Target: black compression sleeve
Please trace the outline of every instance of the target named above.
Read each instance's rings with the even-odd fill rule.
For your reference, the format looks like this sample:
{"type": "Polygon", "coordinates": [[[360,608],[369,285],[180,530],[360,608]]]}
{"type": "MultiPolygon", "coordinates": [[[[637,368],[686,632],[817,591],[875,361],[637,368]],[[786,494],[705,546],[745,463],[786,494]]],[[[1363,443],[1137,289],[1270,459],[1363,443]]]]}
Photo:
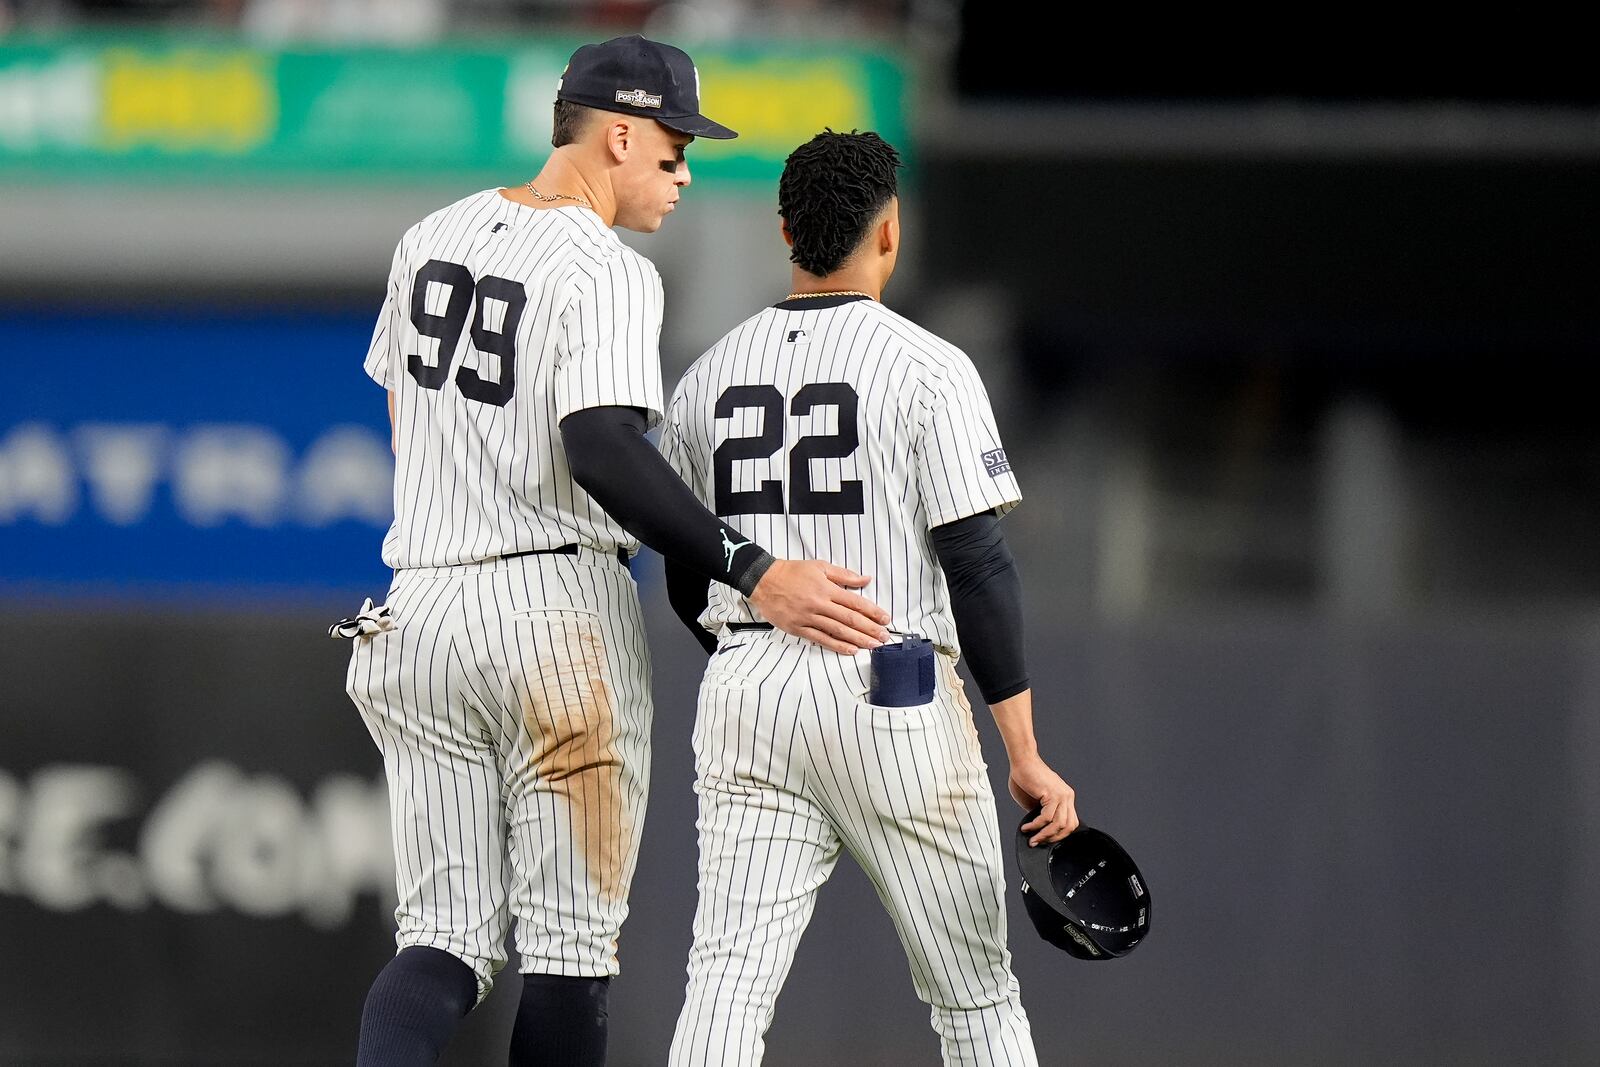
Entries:
{"type": "Polygon", "coordinates": [[[983,697],[991,705],[1029,689],[1022,642],[1021,580],[995,514],[983,513],[933,528],[932,541],[950,590],[951,605],[963,651],[983,697]]]}
{"type": "Polygon", "coordinates": [[[614,406],[585,409],[570,414],[559,424],[572,478],[617,522],[651,548],[709,578],[724,582],[748,596],[774,561],[772,556],[710,513],[644,435],[646,425],[644,413],[638,409],[614,406]]]}
{"type": "Polygon", "coordinates": [[[708,602],[709,580],[667,556],[663,561],[669,602],[676,614],[709,655],[717,649],[717,639],[699,624],[698,617],[705,609],[708,602]]]}

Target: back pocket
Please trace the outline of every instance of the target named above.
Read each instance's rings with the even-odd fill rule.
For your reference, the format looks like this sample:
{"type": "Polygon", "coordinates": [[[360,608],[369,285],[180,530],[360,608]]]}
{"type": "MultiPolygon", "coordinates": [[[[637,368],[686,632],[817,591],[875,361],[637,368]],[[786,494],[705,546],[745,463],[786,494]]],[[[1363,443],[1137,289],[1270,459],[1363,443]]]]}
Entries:
{"type": "Polygon", "coordinates": [[[947,710],[937,699],[926,704],[904,707],[887,707],[859,701],[857,711],[864,728],[860,731],[868,795],[878,815],[896,819],[914,818],[927,813],[939,795],[945,755],[939,732],[940,718],[947,710]]]}

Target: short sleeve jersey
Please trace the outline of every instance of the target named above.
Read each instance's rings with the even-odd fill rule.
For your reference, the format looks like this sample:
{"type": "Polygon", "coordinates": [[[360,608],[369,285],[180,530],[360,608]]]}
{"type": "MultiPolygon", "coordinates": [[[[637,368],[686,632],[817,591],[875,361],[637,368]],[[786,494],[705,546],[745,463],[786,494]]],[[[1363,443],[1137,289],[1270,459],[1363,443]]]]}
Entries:
{"type": "Polygon", "coordinates": [[[365,363],[366,373],[393,395],[395,418],[394,522],[383,545],[383,560],[394,568],[464,564],[517,552],[581,544],[607,551],[638,544],[572,480],[558,426],[573,411],[611,405],[641,408],[656,425],[663,406],[659,350],[663,300],[661,282],[653,264],[626,246],[592,211],[576,206],[537,210],[514,202],[490,188],[424,218],[404,235],[395,253],[388,288],[365,363]]]}
{"type": "MultiPolygon", "coordinates": [[[[822,558],[873,577],[864,593],[891,613],[893,629],[921,634],[954,651],[958,646],[947,585],[928,534],[932,528],[983,512],[1005,513],[1020,501],[1020,491],[1000,439],[985,388],[970,360],[962,351],[870,299],[826,298],[816,301],[793,300],[762,311],[733,330],[690,367],[673,395],[662,436],[662,453],[704,502],[739,532],[782,558],[822,558]]],[[[715,582],[701,624],[714,632],[725,623],[761,621],[744,596],[715,582]]]]}

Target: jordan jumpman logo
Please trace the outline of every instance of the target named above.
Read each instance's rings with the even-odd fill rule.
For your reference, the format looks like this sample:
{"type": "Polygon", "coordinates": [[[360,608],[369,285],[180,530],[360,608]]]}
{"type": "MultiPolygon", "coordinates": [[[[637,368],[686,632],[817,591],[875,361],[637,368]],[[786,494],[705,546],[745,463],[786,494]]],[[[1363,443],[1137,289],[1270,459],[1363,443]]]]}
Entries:
{"type": "Polygon", "coordinates": [[[745,541],[735,543],[730,540],[725,529],[722,534],[722,543],[727,558],[726,567],[730,574],[735,553],[742,547],[748,546],[753,542],[745,541]]]}

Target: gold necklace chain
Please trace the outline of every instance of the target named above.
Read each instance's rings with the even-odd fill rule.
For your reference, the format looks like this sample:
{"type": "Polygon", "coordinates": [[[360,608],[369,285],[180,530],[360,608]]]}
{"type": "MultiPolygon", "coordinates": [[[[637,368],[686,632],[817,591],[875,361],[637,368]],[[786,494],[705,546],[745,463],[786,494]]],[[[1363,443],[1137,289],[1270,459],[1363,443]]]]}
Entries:
{"type": "Polygon", "coordinates": [[[589,201],[583,197],[560,193],[547,195],[540,193],[530,180],[526,184],[526,188],[533,197],[544,202],[551,202],[559,200],[570,200],[587,207],[591,206],[589,201]]]}
{"type": "Polygon", "coordinates": [[[850,290],[846,291],[835,291],[800,293],[790,293],[784,300],[790,300],[846,296],[856,296],[870,299],[874,299],[871,295],[861,291],[850,290]]]}

